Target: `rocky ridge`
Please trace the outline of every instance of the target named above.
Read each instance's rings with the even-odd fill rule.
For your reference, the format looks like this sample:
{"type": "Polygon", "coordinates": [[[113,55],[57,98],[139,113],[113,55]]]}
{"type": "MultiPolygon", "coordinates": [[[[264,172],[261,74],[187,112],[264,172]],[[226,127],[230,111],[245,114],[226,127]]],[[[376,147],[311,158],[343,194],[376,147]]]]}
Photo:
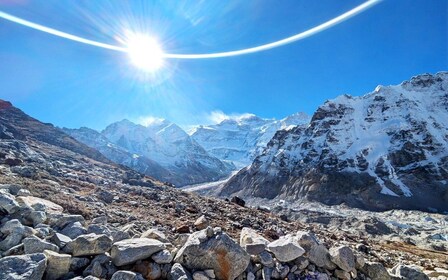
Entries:
{"type": "Polygon", "coordinates": [[[410,209],[442,213],[448,210],[448,129],[445,122],[448,118],[448,72],[441,72],[433,75],[427,74],[417,76],[396,86],[380,86],[373,92],[361,97],[341,96],[320,106],[313,116],[308,127],[296,127],[290,130],[277,132],[261,155],[256,158],[251,165],[241,171],[227,182],[220,194],[225,196],[237,194],[246,197],[276,198],[292,201],[302,200],[317,201],[330,205],[344,204],[369,210],[410,209]]]}

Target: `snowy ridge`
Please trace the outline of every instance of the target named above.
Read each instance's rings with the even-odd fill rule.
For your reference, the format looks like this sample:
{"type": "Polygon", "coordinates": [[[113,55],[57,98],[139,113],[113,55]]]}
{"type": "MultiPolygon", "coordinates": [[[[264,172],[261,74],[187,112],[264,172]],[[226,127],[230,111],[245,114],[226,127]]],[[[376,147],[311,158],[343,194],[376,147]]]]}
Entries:
{"type": "Polygon", "coordinates": [[[373,92],[361,97],[354,97],[343,95],[327,102],[318,108],[307,128],[297,127],[291,130],[278,132],[261,155],[256,158],[250,168],[245,169],[228,182],[223,194],[239,192],[249,195],[264,197],[307,198],[324,200],[328,203],[352,203],[361,207],[388,208],[394,199],[405,207],[418,208],[418,200],[423,208],[433,197],[437,208],[448,208],[448,189],[446,181],[448,177],[448,129],[446,123],[448,119],[448,72],[442,72],[434,75],[426,74],[415,77],[396,86],[380,86],[373,92]],[[350,198],[332,198],[325,194],[324,190],[332,195],[336,193],[351,196],[350,198]],[[372,201],[366,203],[367,199],[385,199],[375,206],[372,201]]]}

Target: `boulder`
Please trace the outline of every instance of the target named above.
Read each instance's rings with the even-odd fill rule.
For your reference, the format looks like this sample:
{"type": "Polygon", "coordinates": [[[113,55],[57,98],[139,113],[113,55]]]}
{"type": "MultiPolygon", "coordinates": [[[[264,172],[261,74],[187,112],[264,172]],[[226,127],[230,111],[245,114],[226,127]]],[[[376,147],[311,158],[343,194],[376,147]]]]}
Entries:
{"type": "Polygon", "coordinates": [[[269,243],[269,241],[260,235],[254,230],[250,228],[246,227],[245,227],[241,230],[240,237],[240,246],[244,248],[249,254],[254,255],[260,254],[262,252],[266,249],[266,247],[269,243]]]}
{"type": "Polygon", "coordinates": [[[335,263],[338,267],[347,272],[349,272],[355,269],[355,257],[351,248],[347,246],[342,246],[338,247],[329,249],[331,261],[335,263]]]}
{"type": "Polygon", "coordinates": [[[28,207],[33,209],[37,211],[43,211],[47,213],[58,214],[56,213],[61,213],[63,212],[63,208],[59,205],[48,200],[31,196],[21,196],[17,197],[17,202],[22,206],[28,207]]]}
{"type": "Polygon", "coordinates": [[[8,193],[3,190],[0,190],[0,211],[6,212],[8,214],[12,214],[16,212],[19,208],[19,204],[18,203],[15,199],[14,196],[8,193]]]}
{"type": "Polygon", "coordinates": [[[160,265],[156,263],[147,261],[143,261],[139,260],[141,261],[137,261],[132,270],[137,272],[141,274],[145,280],[155,280],[161,278],[162,274],[162,271],[160,265]]]}
{"type": "Polygon", "coordinates": [[[114,243],[111,250],[111,254],[112,260],[115,265],[120,266],[133,263],[139,260],[145,259],[156,253],[166,248],[165,244],[159,241],[154,239],[144,238],[136,238],[134,239],[127,239],[114,243]]]}
{"type": "Polygon", "coordinates": [[[38,252],[38,254],[11,256],[0,259],[0,279],[5,280],[17,280],[42,279],[44,273],[47,265],[47,260],[44,254],[38,252]]]}
{"type": "Polygon", "coordinates": [[[139,280],[143,278],[139,277],[138,276],[136,273],[129,271],[121,270],[116,272],[115,272],[112,277],[111,280],[139,280]]]}
{"type": "Polygon", "coordinates": [[[173,260],[173,256],[167,249],[160,251],[152,255],[151,257],[153,261],[159,264],[169,264],[173,260]]]}
{"type": "Polygon", "coordinates": [[[216,275],[217,279],[234,279],[245,271],[250,261],[250,256],[236,243],[226,234],[222,232],[220,228],[213,229],[209,227],[208,228],[194,233],[190,236],[184,246],[178,251],[174,261],[191,270],[198,270],[213,269],[216,275]]]}
{"type": "Polygon", "coordinates": [[[60,254],[52,251],[46,250],[45,249],[44,253],[47,259],[46,275],[46,279],[49,280],[55,280],[59,278],[68,273],[70,269],[71,257],[70,255],[66,254],[60,254]]]}
{"type": "Polygon", "coordinates": [[[77,238],[78,236],[87,234],[87,230],[84,228],[80,222],[74,222],[66,225],[61,231],[61,233],[73,239],[77,238]]]}
{"type": "Polygon", "coordinates": [[[140,237],[142,238],[146,238],[155,239],[160,241],[164,243],[168,243],[169,242],[164,233],[157,229],[153,228],[152,228],[150,229],[149,229],[143,233],[142,233],[140,237]]]}
{"type": "Polygon", "coordinates": [[[202,216],[201,216],[195,221],[194,225],[196,229],[201,230],[207,228],[209,225],[209,223],[207,219],[203,214],[202,216]]]}
{"type": "Polygon", "coordinates": [[[395,276],[400,277],[400,279],[405,280],[429,280],[429,277],[418,268],[416,267],[399,264],[398,264],[392,268],[391,273],[395,276]]]}
{"type": "Polygon", "coordinates": [[[73,256],[82,256],[97,255],[102,254],[110,250],[112,243],[112,239],[105,235],[98,235],[91,233],[93,234],[81,235],[79,236],[71,242],[67,244],[71,247],[73,256]]]}
{"type": "Polygon", "coordinates": [[[366,262],[361,271],[362,272],[373,280],[391,280],[391,277],[386,269],[381,263],[375,262],[366,262]]]}
{"type": "Polygon", "coordinates": [[[85,223],[85,220],[83,216],[79,215],[64,214],[58,213],[51,213],[46,216],[48,216],[48,220],[47,221],[50,226],[55,227],[61,229],[65,227],[67,225],[73,223],[78,222],[82,225],[86,224],[85,223]]]}
{"type": "Polygon", "coordinates": [[[50,241],[57,245],[59,248],[63,248],[66,244],[72,241],[73,240],[69,237],[60,233],[53,233],[55,234],[51,236],[50,241]]]}
{"type": "Polygon", "coordinates": [[[43,253],[45,251],[43,250],[48,250],[56,252],[59,252],[59,248],[58,246],[51,243],[45,241],[39,238],[34,236],[31,236],[24,239],[23,238],[24,250],[25,254],[43,253]]]}
{"type": "Polygon", "coordinates": [[[84,269],[86,267],[90,264],[90,260],[89,258],[81,257],[72,257],[70,263],[70,271],[76,271],[84,269]]]}
{"type": "Polygon", "coordinates": [[[45,212],[43,211],[31,211],[28,217],[31,222],[32,222],[33,226],[35,226],[39,224],[43,223],[47,220],[47,216],[45,212]]]}
{"type": "Polygon", "coordinates": [[[292,235],[285,235],[267,245],[268,250],[271,251],[280,262],[288,262],[293,260],[299,257],[305,253],[305,251],[299,244],[297,239],[292,235]]]}
{"type": "Polygon", "coordinates": [[[194,272],[192,276],[193,280],[209,280],[209,277],[202,271],[197,271],[195,272],[194,272]]]}
{"type": "Polygon", "coordinates": [[[302,231],[298,231],[296,234],[296,236],[297,240],[300,245],[305,251],[307,253],[309,253],[311,249],[319,245],[319,243],[314,235],[314,234],[308,232],[302,231]]]}
{"type": "Polygon", "coordinates": [[[308,251],[308,256],[309,260],[317,266],[320,267],[331,270],[334,270],[337,266],[331,261],[330,254],[328,250],[324,245],[320,244],[316,246],[312,246],[309,252],[308,251]]]}
{"type": "Polygon", "coordinates": [[[230,202],[231,202],[238,205],[242,207],[244,207],[246,202],[241,198],[237,196],[233,196],[230,200],[230,202]]]}
{"type": "Polygon", "coordinates": [[[116,266],[111,262],[111,257],[107,254],[103,254],[95,256],[87,268],[83,271],[83,275],[86,276],[91,275],[102,279],[106,278],[107,279],[111,278],[112,276],[117,270],[116,266]]]}
{"type": "Polygon", "coordinates": [[[175,263],[172,267],[170,273],[171,280],[192,280],[192,277],[190,273],[180,264],[179,263],[175,263]]]}

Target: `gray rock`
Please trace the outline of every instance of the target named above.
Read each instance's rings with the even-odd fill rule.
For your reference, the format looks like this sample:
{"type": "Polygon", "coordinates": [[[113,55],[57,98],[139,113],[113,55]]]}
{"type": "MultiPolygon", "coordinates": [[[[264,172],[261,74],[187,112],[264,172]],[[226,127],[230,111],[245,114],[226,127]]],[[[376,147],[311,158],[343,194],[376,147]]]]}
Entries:
{"type": "Polygon", "coordinates": [[[64,228],[67,224],[78,222],[82,225],[86,224],[85,223],[85,220],[83,216],[79,215],[73,215],[57,213],[50,213],[48,216],[48,221],[47,221],[50,226],[59,228],[60,229],[64,228]]]}
{"type": "Polygon", "coordinates": [[[122,270],[115,272],[112,277],[111,280],[137,280],[138,278],[136,273],[129,271],[122,270]]]}
{"type": "Polygon", "coordinates": [[[60,232],[65,235],[73,239],[77,238],[78,236],[83,235],[87,233],[87,231],[82,225],[80,222],[74,222],[66,225],[60,232]]]}
{"type": "Polygon", "coordinates": [[[92,224],[87,227],[87,233],[104,234],[110,236],[112,236],[112,232],[106,227],[108,226],[97,224],[92,224]]]}
{"type": "Polygon", "coordinates": [[[319,243],[316,238],[315,235],[309,232],[302,231],[298,231],[296,234],[296,237],[300,246],[304,249],[306,253],[309,253],[311,249],[319,245],[319,243]]]}
{"type": "Polygon", "coordinates": [[[330,257],[332,262],[333,262],[344,271],[349,272],[355,269],[355,257],[351,248],[347,246],[339,246],[341,247],[331,248],[330,251],[330,257]]]}
{"type": "Polygon", "coordinates": [[[91,262],[87,268],[83,271],[83,275],[86,276],[90,275],[93,276],[103,279],[104,278],[111,278],[113,274],[117,271],[117,268],[112,264],[110,256],[105,254],[103,254],[95,257],[91,262]]]}
{"type": "Polygon", "coordinates": [[[192,280],[192,276],[191,275],[181,264],[177,263],[175,263],[172,267],[170,272],[170,276],[171,280],[192,280]]]}
{"type": "Polygon", "coordinates": [[[112,260],[115,265],[120,266],[133,263],[139,260],[145,259],[158,252],[166,248],[166,245],[159,241],[154,239],[144,238],[136,238],[134,239],[128,239],[117,242],[114,243],[111,250],[111,254],[112,260]]]}
{"type": "Polygon", "coordinates": [[[226,234],[217,229],[212,236],[207,236],[208,228],[194,233],[190,236],[184,246],[178,251],[174,261],[181,264],[188,269],[195,270],[213,269],[218,279],[234,279],[245,271],[250,261],[250,256],[236,243],[226,234]]]}
{"type": "Polygon", "coordinates": [[[198,271],[194,272],[192,276],[193,278],[193,280],[209,280],[209,277],[202,271],[198,271]]]}
{"type": "Polygon", "coordinates": [[[44,273],[47,265],[47,260],[44,254],[40,253],[36,254],[15,256],[11,256],[0,259],[0,279],[5,280],[19,280],[42,279],[44,273]]]}
{"type": "Polygon", "coordinates": [[[71,242],[66,245],[71,245],[72,251],[72,256],[80,256],[97,255],[102,254],[110,250],[112,243],[112,239],[105,235],[88,234],[86,235],[81,235],[79,236],[71,242]]]}
{"type": "Polygon", "coordinates": [[[44,253],[47,258],[46,277],[47,280],[55,280],[61,277],[69,272],[71,260],[71,256],[67,254],[60,254],[52,251],[46,250],[45,249],[44,253]]]}
{"type": "Polygon", "coordinates": [[[198,230],[202,230],[208,227],[209,225],[209,223],[207,219],[203,214],[202,216],[197,219],[194,223],[194,225],[198,230]]]}
{"type": "Polygon", "coordinates": [[[161,278],[162,274],[162,270],[159,264],[152,262],[138,260],[140,261],[137,261],[133,268],[133,271],[135,271],[141,274],[142,274],[143,278],[150,280],[153,280],[161,278]]]}
{"type": "Polygon", "coordinates": [[[16,195],[19,196],[30,196],[31,194],[31,192],[29,190],[25,189],[20,189],[17,193],[16,195]]]}
{"type": "Polygon", "coordinates": [[[351,276],[349,272],[343,270],[337,269],[336,269],[334,273],[334,274],[338,279],[345,280],[351,280],[351,276]]]}
{"type": "Polygon", "coordinates": [[[260,254],[262,252],[266,249],[266,247],[269,243],[269,241],[260,235],[254,230],[250,228],[245,227],[241,230],[240,237],[240,246],[244,248],[249,254],[254,255],[260,254]]]}
{"type": "Polygon", "coordinates": [[[81,257],[72,257],[70,263],[70,271],[77,271],[86,268],[90,263],[90,259],[81,257]]]}
{"type": "Polygon", "coordinates": [[[91,224],[100,224],[104,225],[107,224],[107,216],[99,216],[101,217],[94,218],[91,222],[91,224]]]}
{"type": "Polygon", "coordinates": [[[24,254],[24,247],[23,243],[20,244],[15,246],[9,249],[2,254],[3,257],[14,255],[20,255],[24,254]]]}
{"type": "Polygon", "coordinates": [[[285,235],[267,245],[268,250],[272,252],[279,261],[284,262],[288,262],[293,260],[299,257],[305,253],[305,251],[300,245],[295,237],[291,235],[285,235]]]}
{"type": "Polygon", "coordinates": [[[116,231],[113,231],[112,234],[112,238],[114,243],[120,241],[131,238],[130,234],[128,232],[120,230],[116,231]]]}
{"type": "Polygon", "coordinates": [[[310,251],[308,252],[308,256],[309,260],[317,266],[320,267],[331,270],[334,270],[337,266],[331,260],[330,255],[328,250],[324,245],[320,244],[319,245],[311,247],[310,251]]]}
{"type": "Polygon", "coordinates": [[[152,255],[151,257],[153,261],[159,264],[166,264],[171,263],[171,262],[173,259],[173,255],[167,250],[162,250],[152,255]]]}
{"type": "Polygon", "coordinates": [[[269,252],[265,251],[263,251],[258,255],[260,263],[264,266],[269,267],[273,267],[274,265],[274,261],[272,256],[269,252]]]}
{"type": "Polygon", "coordinates": [[[54,233],[54,234],[50,239],[51,242],[55,244],[60,248],[62,248],[68,243],[72,241],[73,240],[69,237],[60,233],[54,233]]]}
{"type": "Polygon", "coordinates": [[[20,196],[18,197],[17,198],[17,202],[23,207],[31,208],[35,210],[36,211],[43,211],[47,213],[48,214],[58,214],[62,213],[63,209],[61,206],[48,200],[36,197],[30,196],[20,196]]]}
{"type": "Polygon", "coordinates": [[[24,239],[23,238],[24,250],[25,254],[43,253],[45,251],[43,250],[48,250],[56,252],[59,252],[59,247],[53,244],[40,239],[40,238],[33,236],[32,236],[24,239]]]}
{"type": "Polygon", "coordinates": [[[373,280],[391,280],[391,277],[384,266],[380,263],[376,262],[367,262],[361,270],[365,275],[369,277],[373,280]]]}
{"type": "Polygon", "coordinates": [[[419,268],[400,264],[398,264],[392,268],[391,273],[395,276],[400,277],[400,279],[405,280],[429,280],[429,277],[420,270],[419,268]]]}
{"type": "Polygon", "coordinates": [[[34,227],[35,226],[39,224],[43,223],[46,221],[47,217],[46,213],[43,211],[31,211],[29,215],[29,219],[30,219],[34,227]]]}
{"type": "Polygon", "coordinates": [[[146,238],[155,239],[160,241],[164,243],[168,243],[169,242],[164,233],[157,229],[152,228],[150,229],[149,229],[143,233],[142,233],[140,237],[142,238],[146,238]]]}
{"type": "Polygon", "coordinates": [[[14,213],[19,209],[19,205],[17,201],[15,200],[14,196],[8,193],[3,190],[0,190],[0,211],[3,211],[9,214],[13,214],[14,213]]]}

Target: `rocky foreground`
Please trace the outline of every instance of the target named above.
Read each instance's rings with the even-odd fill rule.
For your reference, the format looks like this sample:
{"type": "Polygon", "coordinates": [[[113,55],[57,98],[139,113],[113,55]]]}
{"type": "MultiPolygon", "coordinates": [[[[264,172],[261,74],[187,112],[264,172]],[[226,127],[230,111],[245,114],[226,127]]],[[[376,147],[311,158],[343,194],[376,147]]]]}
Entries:
{"type": "Polygon", "coordinates": [[[204,214],[193,223],[173,229],[167,234],[154,227],[141,231],[132,223],[122,226],[116,223],[108,223],[108,214],[87,220],[83,216],[65,213],[63,207],[48,200],[32,196],[29,190],[22,186],[11,184],[2,184],[0,188],[0,209],[3,214],[0,229],[1,234],[0,251],[0,279],[115,279],[192,279],[197,280],[220,279],[370,279],[447,279],[448,271],[441,268],[423,272],[421,267],[406,265],[398,259],[392,260],[397,264],[388,271],[380,261],[368,261],[372,256],[367,242],[355,244],[343,241],[330,243],[320,239],[310,231],[299,230],[288,233],[277,231],[265,237],[251,227],[242,227],[237,240],[225,233],[221,227],[215,227],[204,214]]]}

